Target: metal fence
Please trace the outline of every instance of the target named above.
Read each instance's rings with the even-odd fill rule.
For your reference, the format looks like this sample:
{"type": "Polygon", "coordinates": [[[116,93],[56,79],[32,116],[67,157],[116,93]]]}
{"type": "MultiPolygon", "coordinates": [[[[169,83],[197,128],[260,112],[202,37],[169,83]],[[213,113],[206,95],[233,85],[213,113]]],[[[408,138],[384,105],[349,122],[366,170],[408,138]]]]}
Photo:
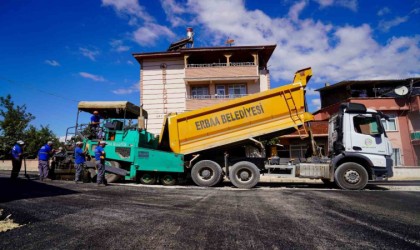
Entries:
{"type": "MultiPolygon", "coordinates": [[[[209,63],[207,64],[187,64],[187,68],[195,68],[212,67],[224,67],[228,66],[228,65],[227,63],[209,63]]],[[[232,62],[228,64],[231,66],[255,66],[255,63],[253,62],[232,62]]]]}

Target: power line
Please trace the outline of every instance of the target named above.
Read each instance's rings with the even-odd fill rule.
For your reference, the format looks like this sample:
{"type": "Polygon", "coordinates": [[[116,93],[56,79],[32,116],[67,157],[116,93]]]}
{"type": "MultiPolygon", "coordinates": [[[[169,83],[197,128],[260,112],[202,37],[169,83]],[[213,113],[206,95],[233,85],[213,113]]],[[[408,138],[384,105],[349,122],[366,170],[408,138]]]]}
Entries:
{"type": "Polygon", "coordinates": [[[41,92],[45,94],[46,94],[59,98],[69,101],[75,102],[77,103],[80,101],[63,96],[53,93],[47,91],[34,87],[29,84],[20,83],[16,81],[8,79],[2,76],[0,76],[0,80],[2,80],[9,83],[14,84],[16,84],[22,86],[26,88],[29,88],[33,90],[41,92]]]}

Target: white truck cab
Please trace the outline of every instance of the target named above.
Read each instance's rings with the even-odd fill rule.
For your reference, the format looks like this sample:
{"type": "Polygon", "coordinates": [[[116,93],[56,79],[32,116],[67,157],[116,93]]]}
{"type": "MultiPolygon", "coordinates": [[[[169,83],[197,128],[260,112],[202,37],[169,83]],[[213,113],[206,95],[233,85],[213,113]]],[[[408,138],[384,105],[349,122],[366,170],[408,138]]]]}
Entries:
{"type": "Polygon", "coordinates": [[[371,109],[367,109],[363,104],[353,103],[343,103],[340,107],[339,113],[331,117],[329,123],[329,144],[331,160],[331,164],[334,170],[334,178],[337,185],[344,189],[361,189],[366,185],[368,180],[382,180],[393,176],[392,165],[392,147],[380,120],[389,118],[382,113],[371,109]]]}

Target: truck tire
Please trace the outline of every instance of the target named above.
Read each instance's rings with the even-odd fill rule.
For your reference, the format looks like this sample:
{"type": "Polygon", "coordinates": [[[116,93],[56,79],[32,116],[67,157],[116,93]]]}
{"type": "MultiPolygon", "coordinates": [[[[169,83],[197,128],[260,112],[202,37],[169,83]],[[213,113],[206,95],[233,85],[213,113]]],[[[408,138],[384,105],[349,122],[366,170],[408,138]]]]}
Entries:
{"type": "Polygon", "coordinates": [[[140,173],[140,175],[139,180],[141,184],[150,185],[152,185],[156,183],[156,177],[155,173],[151,172],[142,172],[144,173],[140,173]]]}
{"type": "Polygon", "coordinates": [[[342,163],[336,170],[335,173],[335,181],[338,186],[342,189],[349,190],[361,190],[367,185],[368,181],[368,174],[366,170],[362,165],[352,162],[342,163]]]}
{"type": "Polygon", "coordinates": [[[191,171],[191,177],[196,185],[200,186],[209,187],[213,186],[219,183],[221,178],[222,178],[222,170],[219,164],[213,161],[209,160],[204,160],[197,162],[193,167],[191,171]]]}
{"type": "Polygon", "coordinates": [[[232,166],[229,170],[229,175],[231,183],[235,186],[239,188],[242,188],[249,189],[253,187],[259,182],[260,176],[260,171],[255,164],[245,161],[240,161],[242,162],[238,162],[232,166]]]}
{"type": "MultiPolygon", "coordinates": [[[[114,183],[121,179],[121,176],[116,174],[108,173],[105,172],[105,178],[107,183],[114,183]]],[[[121,168],[121,166],[119,162],[115,161],[106,161],[105,164],[109,166],[111,166],[117,168],[121,168]]]]}
{"type": "Polygon", "coordinates": [[[176,184],[176,178],[173,174],[167,173],[165,173],[160,176],[160,183],[165,186],[171,186],[176,184]]]}

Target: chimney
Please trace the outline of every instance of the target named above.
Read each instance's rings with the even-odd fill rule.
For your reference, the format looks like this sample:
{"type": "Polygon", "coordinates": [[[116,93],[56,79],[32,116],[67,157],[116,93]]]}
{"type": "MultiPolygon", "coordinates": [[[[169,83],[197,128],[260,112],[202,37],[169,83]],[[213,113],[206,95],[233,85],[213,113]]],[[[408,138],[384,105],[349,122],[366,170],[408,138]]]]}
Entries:
{"type": "Polygon", "coordinates": [[[192,27],[188,27],[187,30],[187,37],[191,40],[188,43],[189,46],[187,47],[191,48],[193,47],[193,43],[194,43],[193,39],[193,35],[194,35],[193,29],[192,27]]]}

